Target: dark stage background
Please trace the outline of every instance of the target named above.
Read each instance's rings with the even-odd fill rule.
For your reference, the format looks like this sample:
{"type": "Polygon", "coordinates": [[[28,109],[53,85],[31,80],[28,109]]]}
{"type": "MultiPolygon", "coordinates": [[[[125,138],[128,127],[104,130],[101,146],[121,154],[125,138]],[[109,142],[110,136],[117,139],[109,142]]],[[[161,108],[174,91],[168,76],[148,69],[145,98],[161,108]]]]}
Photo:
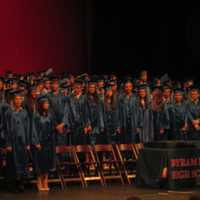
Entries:
{"type": "Polygon", "coordinates": [[[54,67],[56,71],[65,71],[81,73],[85,71],[95,73],[102,73],[133,74],[142,69],[149,69],[152,75],[161,74],[167,72],[171,75],[178,78],[189,76],[197,76],[198,68],[200,65],[200,16],[199,7],[188,2],[179,4],[160,4],[143,2],[135,4],[131,1],[95,0],[14,0],[7,1],[5,0],[0,2],[0,72],[9,69],[19,72],[40,70],[49,66],[54,67]]]}
{"type": "Polygon", "coordinates": [[[159,74],[167,72],[172,76],[179,78],[191,76],[198,76],[198,72],[200,64],[200,17],[199,6],[193,4],[189,2],[185,3],[177,4],[164,3],[160,4],[151,2],[147,3],[142,1],[140,4],[134,4],[127,1],[116,3],[116,1],[96,1],[96,12],[94,43],[93,60],[96,72],[103,71],[122,73],[128,72],[132,74],[143,68],[149,69],[152,74],[159,74]]]}

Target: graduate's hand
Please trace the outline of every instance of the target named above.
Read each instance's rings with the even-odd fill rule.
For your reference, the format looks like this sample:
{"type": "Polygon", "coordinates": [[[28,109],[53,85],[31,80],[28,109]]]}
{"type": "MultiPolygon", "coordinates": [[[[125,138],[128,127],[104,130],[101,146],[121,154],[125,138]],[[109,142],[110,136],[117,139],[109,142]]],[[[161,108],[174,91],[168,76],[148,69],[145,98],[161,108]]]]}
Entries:
{"type": "Polygon", "coordinates": [[[116,131],[118,134],[121,134],[122,130],[121,132],[121,128],[117,128],[116,131]]]}
{"type": "Polygon", "coordinates": [[[27,145],[26,148],[27,151],[30,151],[30,145],[27,145]]]}
{"type": "Polygon", "coordinates": [[[88,132],[88,128],[86,126],[83,131],[84,131],[84,134],[87,134],[88,132]]]}
{"type": "Polygon", "coordinates": [[[160,134],[164,134],[164,128],[161,128],[160,130],[160,134]]]}
{"type": "Polygon", "coordinates": [[[192,123],[194,127],[198,125],[199,124],[199,120],[198,119],[196,120],[192,120],[192,123]]]}
{"type": "Polygon", "coordinates": [[[87,128],[87,132],[90,133],[92,132],[92,128],[90,124],[87,128]]]}
{"type": "Polygon", "coordinates": [[[140,128],[136,128],[136,132],[140,134],[141,133],[141,129],[140,128]]]}
{"type": "Polygon", "coordinates": [[[61,134],[65,133],[64,132],[64,123],[60,123],[62,124],[58,124],[56,127],[57,132],[61,134]]]}
{"type": "Polygon", "coordinates": [[[12,147],[11,146],[7,146],[6,149],[7,152],[12,152],[12,147]]]}
{"type": "Polygon", "coordinates": [[[100,131],[101,133],[104,132],[104,128],[101,128],[100,131]]]}
{"type": "Polygon", "coordinates": [[[36,144],[38,145],[35,145],[38,150],[41,150],[42,148],[40,144],[36,144]]]}

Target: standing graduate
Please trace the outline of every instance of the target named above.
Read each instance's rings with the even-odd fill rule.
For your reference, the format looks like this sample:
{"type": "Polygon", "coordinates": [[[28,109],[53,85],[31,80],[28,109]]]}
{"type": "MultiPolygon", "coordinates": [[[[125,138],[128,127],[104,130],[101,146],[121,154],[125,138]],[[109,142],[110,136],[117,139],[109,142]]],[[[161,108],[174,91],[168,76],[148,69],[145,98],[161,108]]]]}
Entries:
{"type": "Polygon", "coordinates": [[[161,86],[154,86],[154,88],[152,88],[151,99],[151,105],[153,112],[154,126],[155,140],[159,141],[162,140],[167,140],[167,134],[165,134],[164,130],[168,128],[168,124],[166,121],[166,113],[164,109],[164,103],[162,97],[162,90],[161,86]]]}
{"type": "Polygon", "coordinates": [[[196,88],[192,88],[189,94],[189,98],[190,98],[187,104],[187,114],[188,118],[189,134],[189,139],[194,140],[199,140],[200,138],[200,107],[199,94],[199,90],[196,88]]]}
{"type": "Polygon", "coordinates": [[[34,120],[35,128],[37,135],[37,140],[38,145],[34,148],[33,152],[34,162],[36,170],[37,176],[37,186],[39,191],[49,191],[48,180],[48,174],[50,169],[54,169],[55,167],[56,154],[55,147],[56,143],[55,128],[55,122],[54,118],[50,112],[50,106],[48,98],[46,96],[42,96],[38,98],[38,108],[37,113],[34,114],[34,120]]]}
{"type": "Polygon", "coordinates": [[[173,91],[171,87],[167,85],[164,85],[163,87],[163,91],[162,98],[164,106],[164,121],[166,121],[164,129],[162,132],[162,137],[163,135],[164,140],[172,140],[173,138],[172,130],[170,130],[169,121],[168,110],[171,106],[173,102],[173,91]]]}
{"type": "Polygon", "coordinates": [[[117,130],[118,135],[119,133],[120,141],[118,142],[123,143],[138,143],[139,141],[139,120],[139,109],[137,104],[137,100],[136,96],[133,92],[133,83],[129,80],[125,82],[124,87],[124,94],[120,97],[119,102],[119,126],[120,126],[117,130]]]}
{"type": "Polygon", "coordinates": [[[113,90],[111,86],[108,86],[106,89],[104,101],[103,118],[104,116],[104,132],[105,132],[103,141],[102,141],[105,145],[106,143],[110,144],[114,144],[119,143],[119,139],[117,133],[117,129],[119,128],[119,124],[118,107],[117,101],[113,93],[113,90]]]}
{"type": "Polygon", "coordinates": [[[7,161],[6,160],[7,166],[7,175],[10,188],[11,189],[19,191],[23,191],[24,189],[23,181],[26,175],[26,165],[28,161],[30,150],[30,146],[31,144],[35,144],[34,137],[30,136],[34,136],[31,132],[29,125],[30,125],[29,118],[29,116],[27,112],[22,106],[23,102],[23,98],[21,95],[21,91],[13,91],[12,94],[12,98],[11,109],[8,109],[5,115],[6,128],[5,133],[6,139],[7,161]]]}
{"type": "Polygon", "coordinates": [[[144,143],[148,143],[154,141],[154,128],[153,111],[148,97],[146,85],[143,86],[140,86],[138,89],[138,95],[139,117],[140,136],[140,142],[144,143]]]}
{"type": "Polygon", "coordinates": [[[89,137],[89,139],[88,143],[95,144],[102,143],[104,125],[103,120],[103,105],[99,98],[98,99],[98,95],[96,91],[96,83],[93,81],[92,81],[88,83],[88,91],[86,95],[86,117],[88,120],[88,124],[87,133],[89,137]]]}
{"type": "Polygon", "coordinates": [[[66,129],[68,129],[68,134],[70,134],[71,142],[71,144],[76,145],[83,144],[87,144],[88,142],[88,134],[89,119],[87,115],[86,114],[86,108],[87,104],[86,97],[83,93],[83,91],[82,82],[77,80],[74,85],[73,90],[73,94],[70,95],[69,100],[69,106],[67,105],[65,106],[64,113],[63,123],[66,129]]]}
{"type": "Polygon", "coordinates": [[[187,130],[187,114],[186,105],[184,101],[183,91],[180,89],[176,89],[174,95],[174,101],[168,109],[169,123],[170,129],[172,132],[172,139],[179,140],[187,140],[187,135],[188,137],[187,130]]]}
{"type": "Polygon", "coordinates": [[[68,106],[68,97],[62,95],[61,91],[60,90],[59,79],[56,77],[54,77],[50,80],[52,80],[51,85],[52,90],[48,95],[50,106],[51,111],[52,113],[55,117],[58,133],[57,136],[57,145],[65,145],[69,144],[68,136],[66,132],[65,132],[60,129],[63,129],[62,121],[64,116],[64,110],[65,106],[68,106]]]}

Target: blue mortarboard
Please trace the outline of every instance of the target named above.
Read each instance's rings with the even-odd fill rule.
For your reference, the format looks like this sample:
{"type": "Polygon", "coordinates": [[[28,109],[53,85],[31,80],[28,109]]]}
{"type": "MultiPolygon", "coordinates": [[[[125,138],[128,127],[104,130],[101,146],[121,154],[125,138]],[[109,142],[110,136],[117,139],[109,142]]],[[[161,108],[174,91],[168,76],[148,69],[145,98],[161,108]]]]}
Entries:
{"type": "Polygon", "coordinates": [[[45,95],[41,95],[43,96],[39,96],[37,99],[37,101],[39,104],[45,102],[45,101],[49,101],[48,97],[45,95]]]}
{"type": "Polygon", "coordinates": [[[23,94],[24,90],[19,90],[13,89],[15,90],[10,90],[9,93],[9,95],[13,98],[17,96],[23,96],[23,94]]]}
{"type": "Polygon", "coordinates": [[[4,82],[4,77],[0,77],[0,81],[4,82]]]}

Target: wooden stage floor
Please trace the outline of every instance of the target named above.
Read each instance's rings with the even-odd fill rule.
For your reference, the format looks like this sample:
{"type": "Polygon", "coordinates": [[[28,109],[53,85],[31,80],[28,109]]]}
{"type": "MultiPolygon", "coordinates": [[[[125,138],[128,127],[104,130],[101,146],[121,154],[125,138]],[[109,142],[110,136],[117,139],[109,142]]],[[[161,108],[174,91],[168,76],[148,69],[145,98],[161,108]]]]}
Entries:
{"type": "Polygon", "coordinates": [[[199,189],[198,188],[193,191],[175,192],[162,190],[138,188],[134,186],[120,186],[116,185],[107,187],[108,188],[103,188],[98,185],[91,185],[86,189],[82,189],[78,186],[69,187],[63,191],[57,188],[52,189],[50,193],[39,193],[33,189],[29,189],[24,193],[20,194],[16,194],[8,193],[0,190],[0,200],[18,200],[16,199],[25,200],[44,200],[48,199],[53,200],[125,200],[129,197],[133,196],[137,196],[144,200],[187,200],[193,192],[198,192],[199,189]]]}

